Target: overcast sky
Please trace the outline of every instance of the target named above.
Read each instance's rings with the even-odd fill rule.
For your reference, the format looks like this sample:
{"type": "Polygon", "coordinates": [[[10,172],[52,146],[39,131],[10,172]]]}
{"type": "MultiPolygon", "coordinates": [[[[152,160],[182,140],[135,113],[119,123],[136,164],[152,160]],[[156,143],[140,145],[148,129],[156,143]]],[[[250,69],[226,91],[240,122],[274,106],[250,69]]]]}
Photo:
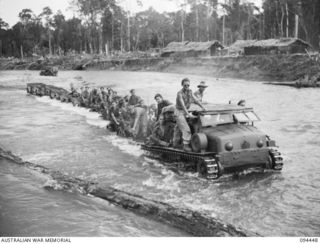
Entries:
{"type": "MultiPolygon", "coordinates": [[[[70,4],[69,5],[70,0],[0,0],[0,17],[12,27],[12,26],[18,22],[18,15],[21,10],[25,8],[31,9],[36,15],[40,14],[44,7],[49,6],[55,14],[59,9],[68,18],[73,17],[73,11],[69,8],[70,4]]],[[[143,4],[142,8],[137,5],[135,0],[122,0],[121,4],[126,10],[130,9],[131,11],[136,12],[141,11],[147,9],[151,6],[155,9],[160,12],[169,11],[176,11],[178,8],[178,3],[184,0],[140,0],[143,4]]],[[[251,0],[252,2],[259,3],[262,1],[260,0],[251,0]]]]}
{"type": "MultiPolygon", "coordinates": [[[[69,5],[70,0],[0,0],[0,17],[12,27],[12,26],[18,22],[18,15],[21,10],[25,8],[31,9],[36,15],[40,14],[44,7],[49,6],[55,14],[60,9],[67,18],[73,17],[73,13],[71,9],[69,9],[70,3],[69,5]]],[[[167,11],[174,11],[177,9],[177,5],[175,1],[165,0],[140,0],[143,4],[142,8],[137,5],[135,0],[123,0],[121,5],[126,9],[130,9],[136,12],[149,8],[151,6],[160,12],[167,11]]]]}

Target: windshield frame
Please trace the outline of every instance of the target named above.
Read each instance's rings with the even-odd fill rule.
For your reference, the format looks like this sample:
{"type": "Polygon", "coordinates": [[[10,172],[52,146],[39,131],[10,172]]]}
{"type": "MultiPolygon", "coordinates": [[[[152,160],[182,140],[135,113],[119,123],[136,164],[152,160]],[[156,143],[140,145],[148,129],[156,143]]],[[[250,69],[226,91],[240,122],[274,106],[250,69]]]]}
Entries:
{"type": "Polygon", "coordinates": [[[214,127],[223,124],[231,124],[235,123],[232,113],[227,113],[223,112],[225,113],[204,114],[203,114],[199,116],[202,126],[203,127],[214,127]]]}
{"type": "Polygon", "coordinates": [[[226,124],[247,123],[252,123],[258,121],[260,121],[260,119],[257,115],[253,110],[244,110],[240,111],[235,111],[229,112],[225,111],[221,111],[213,113],[203,113],[199,114],[199,117],[202,127],[214,127],[220,125],[226,124]],[[242,119],[237,118],[236,114],[241,114],[242,117],[243,115],[242,119]]]}

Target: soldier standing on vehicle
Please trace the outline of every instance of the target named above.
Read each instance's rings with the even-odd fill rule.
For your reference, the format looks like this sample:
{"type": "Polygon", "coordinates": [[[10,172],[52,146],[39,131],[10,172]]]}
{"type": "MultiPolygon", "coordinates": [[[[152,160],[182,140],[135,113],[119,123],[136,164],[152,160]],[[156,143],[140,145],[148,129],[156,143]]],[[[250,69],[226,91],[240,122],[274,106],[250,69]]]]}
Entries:
{"type": "Polygon", "coordinates": [[[201,81],[199,85],[198,86],[199,89],[195,92],[194,91],[194,95],[198,100],[198,101],[202,102],[203,101],[203,97],[205,89],[208,87],[205,82],[206,81],[201,81]]]}
{"type": "Polygon", "coordinates": [[[143,101],[140,97],[135,94],[135,89],[131,89],[130,91],[131,95],[129,98],[128,103],[129,106],[140,107],[144,106],[143,105],[143,101]]]}
{"type": "Polygon", "coordinates": [[[163,108],[167,106],[172,105],[172,103],[167,100],[164,100],[161,94],[156,94],[154,98],[156,101],[158,105],[157,104],[157,109],[156,120],[158,121],[163,108]]]}
{"type": "Polygon", "coordinates": [[[183,150],[187,151],[191,151],[190,144],[191,137],[191,133],[190,128],[186,120],[187,117],[195,117],[187,110],[190,108],[190,104],[193,103],[199,105],[204,111],[205,109],[202,105],[194,96],[191,89],[189,88],[190,86],[190,81],[188,78],[184,78],[181,83],[182,87],[183,87],[177,94],[175,115],[177,123],[174,130],[173,144],[176,148],[179,144],[180,138],[180,131],[182,132],[183,146],[183,150]]]}

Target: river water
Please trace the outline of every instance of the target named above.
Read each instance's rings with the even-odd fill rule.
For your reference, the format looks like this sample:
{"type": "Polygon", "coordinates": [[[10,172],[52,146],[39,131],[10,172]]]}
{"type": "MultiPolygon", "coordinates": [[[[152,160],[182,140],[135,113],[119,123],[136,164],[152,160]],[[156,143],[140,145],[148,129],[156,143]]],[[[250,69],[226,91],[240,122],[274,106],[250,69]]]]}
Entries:
{"type": "MultiPolygon", "coordinates": [[[[82,84],[111,86],[121,95],[126,95],[132,87],[149,104],[153,103],[154,93],[161,93],[167,99],[174,101],[176,92],[180,89],[180,81],[186,75],[163,73],[101,71],[60,71],[58,77],[43,77],[32,71],[8,71],[0,73],[0,146],[29,161],[80,178],[96,182],[101,186],[111,186],[152,199],[158,200],[193,209],[207,211],[224,222],[267,236],[320,236],[320,230],[320,152],[320,128],[319,89],[298,89],[266,85],[258,82],[230,79],[219,79],[190,75],[192,88],[195,89],[198,82],[205,80],[209,85],[203,100],[216,103],[236,102],[241,99],[246,99],[248,105],[254,107],[261,120],[256,126],[276,140],[284,157],[284,167],[281,173],[265,173],[253,172],[234,177],[228,176],[215,183],[210,183],[203,179],[198,178],[196,173],[174,172],[160,162],[146,157],[136,143],[129,139],[117,137],[105,130],[106,121],[101,120],[96,113],[48,99],[27,95],[24,89],[27,82],[42,82],[68,88],[70,82],[74,83],[76,87],[82,84]]],[[[45,190],[44,186],[55,184],[44,176],[0,158],[0,235],[19,236],[46,236],[50,235],[71,236],[187,236],[187,234],[174,228],[133,214],[97,198],[61,191],[45,190]]]]}

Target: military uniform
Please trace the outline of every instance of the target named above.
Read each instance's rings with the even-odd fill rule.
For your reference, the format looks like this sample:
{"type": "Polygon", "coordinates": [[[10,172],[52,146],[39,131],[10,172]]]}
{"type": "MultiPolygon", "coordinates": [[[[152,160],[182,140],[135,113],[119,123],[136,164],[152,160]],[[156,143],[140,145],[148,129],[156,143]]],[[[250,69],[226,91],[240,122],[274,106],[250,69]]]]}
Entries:
{"type": "Polygon", "coordinates": [[[157,119],[158,121],[163,108],[172,104],[172,103],[167,100],[163,100],[162,102],[158,104],[157,109],[156,121],[157,119]]]}
{"type": "Polygon", "coordinates": [[[200,90],[196,90],[198,91],[194,92],[194,95],[197,100],[201,102],[203,101],[203,94],[204,93],[200,92],[200,90]]]}
{"type": "Polygon", "coordinates": [[[175,114],[176,120],[176,125],[174,130],[173,145],[177,147],[180,143],[180,133],[182,133],[183,144],[185,145],[189,145],[190,144],[191,136],[191,131],[189,126],[186,120],[186,110],[185,112],[183,106],[182,102],[183,102],[187,110],[190,108],[191,103],[195,103],[200,104],[200,102],[194,97],[191,89],[187,89],[187,90],[182,89],[177,93],[176,106],[175,114]]]}

